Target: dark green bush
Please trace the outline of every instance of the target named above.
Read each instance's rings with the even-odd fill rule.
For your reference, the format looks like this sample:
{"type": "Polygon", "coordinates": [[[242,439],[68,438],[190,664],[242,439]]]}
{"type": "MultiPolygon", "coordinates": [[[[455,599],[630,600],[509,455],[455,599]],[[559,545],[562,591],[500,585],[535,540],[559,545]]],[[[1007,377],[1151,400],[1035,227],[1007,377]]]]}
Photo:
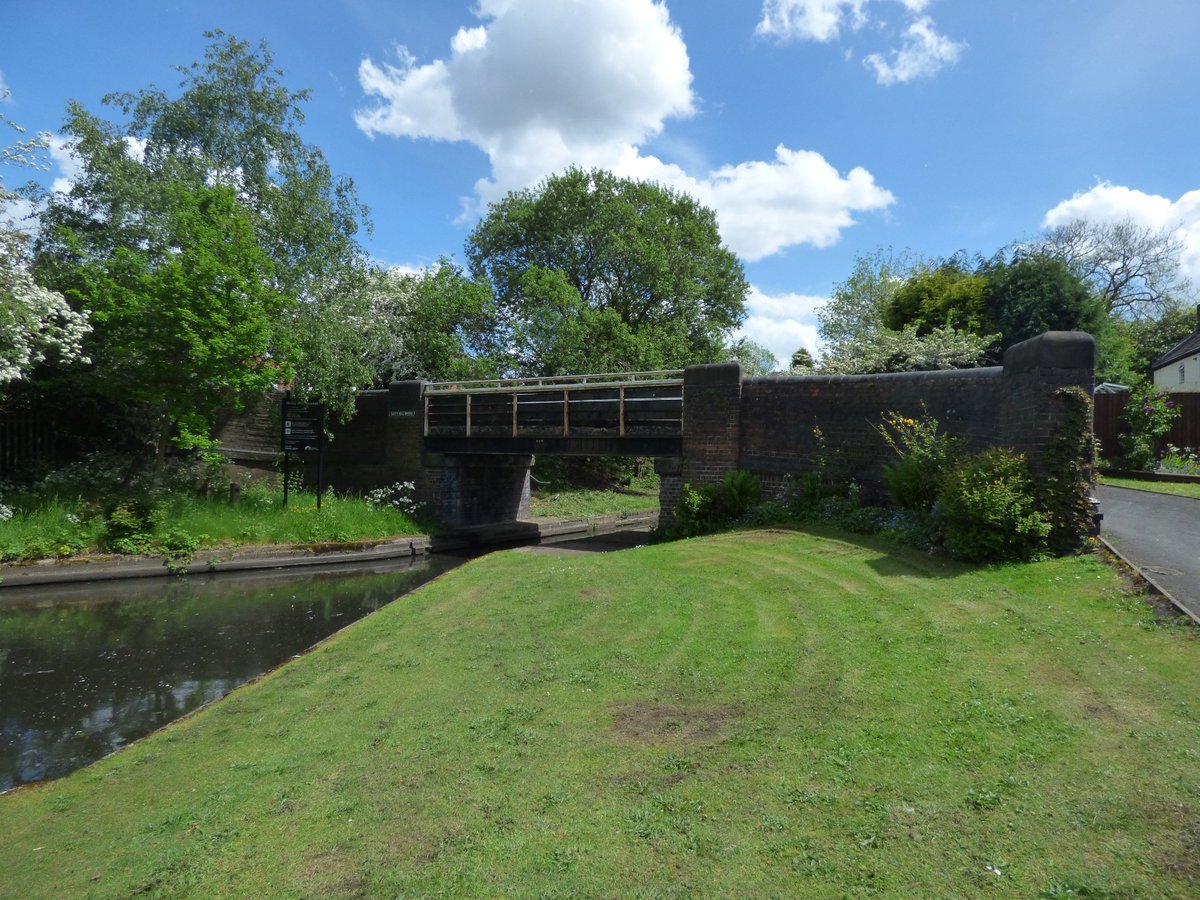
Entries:
{"type": "Polygon", "coordinates": [[[667,532],[668,537],[685,537],[711,533],[746,519],[749,515],[762,501],[762,488],[758,477],[744,470],[733,470],[726,473],[720,482],[706,484],[694,489],[691,485],[684,485],[680,499],[675,508],[675,523],[667,532]]]}
{"type": "Polygon", "coordinates": [[[943,480],[938,499],[939,511],[944,523],[946,549],[955,556],[968,561],[983,562],[1030,559],[1045,551],[1045,540],[1051,529],[1050,523],[1037,507],[1034,483],[1023,456],[1005,448],[994,447],[966,457],[950,469],[943,480]]]}
{"type": "Polygon", "coordinates": [[[958,439],[941,431],[938,421],[925,413],[915,419],[893,412],[886,415],[877,430],[887,444],[898,456],[897,461],[883,467],[883,477],[893,504],[899,508],[928,512],[936,500],[942,475],[962,454],[958,439]]]}

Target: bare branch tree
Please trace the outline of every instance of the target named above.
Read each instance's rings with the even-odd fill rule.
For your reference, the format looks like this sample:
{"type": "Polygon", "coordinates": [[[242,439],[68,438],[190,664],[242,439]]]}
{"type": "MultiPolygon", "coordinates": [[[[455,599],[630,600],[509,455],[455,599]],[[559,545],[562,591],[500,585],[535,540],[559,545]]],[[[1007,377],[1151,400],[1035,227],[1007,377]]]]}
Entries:
{"type": "Polygon", "coordinates": [[[1135,319],[1160,316],[1170,305],[1170,298],[1186,292],[1190,285],[1180,272],[1180,258],[1184,242],[1176,229],[1156,229],[1127,220],[1115,223],[1104,223],[1078,219],[1066,224],[1049,229],[1032,250],[1060,259],[1093,286],[1109,313],[1135,319]]]}

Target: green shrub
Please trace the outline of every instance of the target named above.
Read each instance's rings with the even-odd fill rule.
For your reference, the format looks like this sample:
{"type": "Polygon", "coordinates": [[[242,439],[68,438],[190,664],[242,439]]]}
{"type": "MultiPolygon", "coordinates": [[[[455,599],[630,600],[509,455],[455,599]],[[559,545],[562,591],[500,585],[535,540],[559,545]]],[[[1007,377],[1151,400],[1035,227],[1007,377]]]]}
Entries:
{"type": "Polygon", "coordinates": [[[1158,444],[1182,412],[1166,391],[1156,391],[1147,381],[1131,392],[1121,416],[1129,426],[1129,432],[1119,436],[1118,440],[1123,452],[1121,463],[1125,468],[1147,470],[1153,469],[1158,457],[1158,444]]]}
{"type": "Polygon", "coordinates": [[[961,456],[958,438],[941,432],[937,420],[924,413],[915,420],[891,411],[876,428],[887,444],[899,457],[897,461],[883,467],[883,478],[893,503],[897,507],[919,511],[930,511],[936,499],[942,474],[961,456]]]}
{"type": "Polygon", "coordinates": [[[720,482],[702,485],[697,489],[685,483],[680,499],[676,505],[674,525],[667,530],[668,537],[687,537],[714,532],[740,521],[746,520],[750,514],[762,501],[761,481],[755,475],[744,470],[733,470],[726,473],[720,482]]]}
{"type": "Polygon", "coordinates": [[[955,556],[968,561],[987,562],[1033,558],[1044,551],[1046,538],[1051,528],[1050,522],[1037,508],[1034,483],[1023,456],[1005,448],[994,447],[964,458],[946,473],[938,497],[939,510],[944,524],[946,549],[955,556]]]}

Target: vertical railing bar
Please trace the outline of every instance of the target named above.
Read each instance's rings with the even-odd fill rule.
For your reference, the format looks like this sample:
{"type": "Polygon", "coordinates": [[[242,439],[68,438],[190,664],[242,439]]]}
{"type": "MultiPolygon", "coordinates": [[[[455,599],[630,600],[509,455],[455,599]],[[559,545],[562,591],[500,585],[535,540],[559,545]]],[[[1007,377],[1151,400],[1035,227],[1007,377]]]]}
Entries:
{"type": "Polygon", "coordinates": [[[623,437],[625,433],[625,388],[623,386],[619,388],[619,437],[623,437]]]}
{"type": "Polygon", "coordinates": [[[569,437],[569,391],[565,388],[563,391],[563,437],[569,437]]]}
{"type": "Polygon", "coordinates": [[[512,437],[515,438],[518,436],[518,394],[515,390],[511,395],[512,399],[512,437]]]}
{"type": "Polygon", "coordinates": [[[472,395],[469,393],[466,394],[466,436],[471,437],[471,403],[472,395]]]}
{"type": "Polygon", "coordinates": [[[424,433],[425,437],[429,437],[429,415],[430,395],[426,394],[424,397],[424,433]]]}

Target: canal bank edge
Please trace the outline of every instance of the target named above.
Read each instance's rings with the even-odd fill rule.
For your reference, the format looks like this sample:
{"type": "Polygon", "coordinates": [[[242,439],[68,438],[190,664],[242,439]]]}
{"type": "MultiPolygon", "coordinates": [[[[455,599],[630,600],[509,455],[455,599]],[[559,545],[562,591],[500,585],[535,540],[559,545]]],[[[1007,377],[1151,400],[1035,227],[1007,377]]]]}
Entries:
{"type": "Polygon", "coordinates": [[[443,535],[406,537],[389,540],[263,547],[219,548],[198,551],[188,562],[161,557],[96,557],[0,565],[0,594],[4,588],[81,582],[233,572],[259,569],[354,564],[409,557],[425,553],[456,552],[485,547],[531,543],[552,538],[595,535],[653,527],[658,521],[658,510],[560,520],[527,520],[463,528],[443,535]]]}

